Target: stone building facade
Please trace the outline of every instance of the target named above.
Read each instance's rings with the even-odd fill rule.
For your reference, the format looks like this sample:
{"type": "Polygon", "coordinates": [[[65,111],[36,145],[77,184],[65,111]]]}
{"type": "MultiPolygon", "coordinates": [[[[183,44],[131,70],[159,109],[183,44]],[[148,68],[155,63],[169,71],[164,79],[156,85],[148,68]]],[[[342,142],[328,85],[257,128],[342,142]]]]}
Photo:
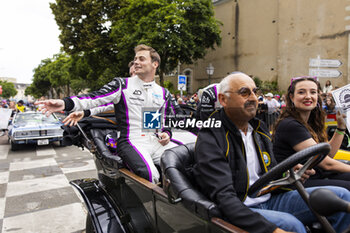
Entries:
{"type": "Polygon", "coordinates": [[[189,75],[190,83],[190,93],[208,85],[208,75],[205,68],[211,63],[215,69],[211,79],[211,83],[219,81],[229,73],[233,71],[241,71],[265,81],[278,81],[279,89],[286,90],[290,82],[291,77],[309,75],[310,69],[323,70],[325,77],[319,77],[322,87],[328,78],[334,86],[342,86],[349,83],[350,55],[349,45],[350,41],[349,33],[350,27],[350,0],[219,0],[213,0],[216,18],[224,24],[221,28],[222,45],[213,51],[209,51],[205,59],[197,61],[193,66],[181,65],[181,73],[189,75]],[[340,67],[310,67],[310,60],[315,58],[331,60],[340,67]]]}

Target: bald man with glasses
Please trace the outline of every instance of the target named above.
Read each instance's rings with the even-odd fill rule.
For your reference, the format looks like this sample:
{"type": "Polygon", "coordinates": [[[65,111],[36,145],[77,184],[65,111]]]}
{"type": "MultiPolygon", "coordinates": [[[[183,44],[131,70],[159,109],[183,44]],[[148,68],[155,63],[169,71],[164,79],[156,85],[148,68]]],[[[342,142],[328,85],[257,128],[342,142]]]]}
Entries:
{"type": "MultiPolygon", "coordinates": [[[[288,232],[306,233],[305,224],[310,224],[317,221],[296,190],[277,194],[268,194],[255,198],[250,198],[247,194],[249,187],[265,173],[269,171],[276,163],[272,150],[272,144],[269,132],[265,125],[255,117],[258,103],[255,83],[250,77],[243,73],[238,72],[225,77],[220,83],[218,98],[223,108],[213,113],[210,117],[222,121],[221,128],[202,128],[198,135],[195,150],[195,162],[193,173],[201,191],[210,199],[217,204],[221,212],[229,222],[249,232],[269,233],[288,232]]],[[[337,232],[345,230],[350,221],[350,214],[339,213],[328,218],[337,232]]],[[[346,189],[330,186],[326,186],[344,200],[350,201],[350,192],[346,189]]],[[[307,170],[302,178],[306,179],[313,174],[314,170],[307,170]]],[[[309,193],[317,187],[306,189],[309,193]]]]}

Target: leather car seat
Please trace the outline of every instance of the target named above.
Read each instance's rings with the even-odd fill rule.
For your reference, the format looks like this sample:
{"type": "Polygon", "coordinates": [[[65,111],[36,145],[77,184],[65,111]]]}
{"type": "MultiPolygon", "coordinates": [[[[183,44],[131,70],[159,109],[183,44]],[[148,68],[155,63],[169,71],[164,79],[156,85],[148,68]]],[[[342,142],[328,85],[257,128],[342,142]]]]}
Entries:
{"type": "Polygon", "coordinates": [[[161,167],[163,174],[163,189],[167,194],[169,200],[178,200],[178,202],[183,204],[188,210],[194,213],[198,216],[206,220],[209,220],[213,217],[221,217],[221,214],[217,206],[201,193],[196,186],[192,171],[194,162],[194,153],[195,143],[189,143],[191,144],[182,145],[166,150],[161,158],[161,167]]]}

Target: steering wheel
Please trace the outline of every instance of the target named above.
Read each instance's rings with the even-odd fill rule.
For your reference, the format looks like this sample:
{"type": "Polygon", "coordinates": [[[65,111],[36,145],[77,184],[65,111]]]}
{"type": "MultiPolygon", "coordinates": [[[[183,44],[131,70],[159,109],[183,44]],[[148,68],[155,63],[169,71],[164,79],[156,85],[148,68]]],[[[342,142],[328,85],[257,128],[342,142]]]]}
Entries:
{"type": "Polygon", "coordinates": [[[330,151],[331,147],[328,143],[319,143],[319,144],[309,147],[294,154],[283,161],[274,167],[262,176],[249,188],[248,193],[249,196],[254,198],[263,195],[272,191],[280,187],[293,184],[300,179],[305,171],[314,167],[325,158],[330,151]],[[293,172],[293,167],[298,164],[303,162],[303,161],[307,160],[301,169],[293,172]],[[285,172],[285,177],[281,178],[284,174],[285,172]]]}

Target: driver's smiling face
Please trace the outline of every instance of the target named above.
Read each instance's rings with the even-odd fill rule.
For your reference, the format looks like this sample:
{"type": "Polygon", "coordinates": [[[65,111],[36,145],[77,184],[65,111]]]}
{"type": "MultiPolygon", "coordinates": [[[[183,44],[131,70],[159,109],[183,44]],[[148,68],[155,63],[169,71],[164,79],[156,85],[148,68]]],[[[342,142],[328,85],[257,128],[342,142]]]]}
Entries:
{"type": "Polygon", "coordinates": [[[309,111],[313,110],[316,106],[317,105],[318,95],[317,84],[312,81],[307,80],[299,82],[298,82],[295,87],[295,91],[294,91],[293,95],[290,96],[292,101],[293,102],[296,109],[303,111],[309,111]]]}
{"type": "Polygon", "coordinates": [[[143,79],[144,76],[155,73],[156,69],[158,65],[158,62],[152,61],[150,54],[150,52],[146,50],[141,50],[136,53],[134,59],[134,73],[139,76],[139,78],[143,79]]]}

